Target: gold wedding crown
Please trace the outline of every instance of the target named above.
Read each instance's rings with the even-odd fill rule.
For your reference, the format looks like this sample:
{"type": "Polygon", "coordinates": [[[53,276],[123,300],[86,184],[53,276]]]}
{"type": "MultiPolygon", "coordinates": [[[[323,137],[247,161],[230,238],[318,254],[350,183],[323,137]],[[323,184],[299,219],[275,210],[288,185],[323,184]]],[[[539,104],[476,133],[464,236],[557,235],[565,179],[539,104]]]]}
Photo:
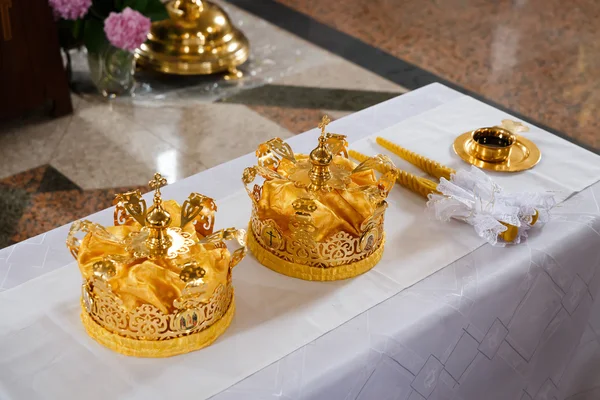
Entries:
{"type": "Polygon", "coordinates": [[[145,357],[165,357],[189,352],[209,345],[226,330],[232,319],[235,307],[231,277],[232,268],[241,261],[246,252],[246,231],[232,228],[213,232],[217,207],[212,199],[193,192],[181,206],[174,200],[162,201],[160,189],[167,182],[160,174],[156,174],[149,184],[155,191],[153,204],[148,208],[139,190],[116,195],[113,226],[105,227],[85,220],[74,222],[67,237],[67,246],[78,262],[84,281],[82,287],[82,321],[88,334],[98,342],[122,354],[145,357]],[[241,247],[230,253],[223,240],[236,240],[241,247]],[[85,232],[83,239],[76,238],[77,232],[85,232]]]}
{"type": "Polygon", "coordinates": [[[383,155],[372,157],[357,165],[348,158],[346,136],[325,132],[330,119],[325,115],[319,126],[321,132],[318,145],[309,155],[294,153],[289,145],[277,137],[259,145],[256,153],[258,160],[257,165],[245,169],[242,180],[252,201],[252,211],[248,239],[248,246],[259,262],[277,272],[302,279],[324,281],[350,278],[372,269],[382,256],[384,244],[384,213],[387,206],[386,199],[397,178],[399,172],[390,159],[383,155]]]}

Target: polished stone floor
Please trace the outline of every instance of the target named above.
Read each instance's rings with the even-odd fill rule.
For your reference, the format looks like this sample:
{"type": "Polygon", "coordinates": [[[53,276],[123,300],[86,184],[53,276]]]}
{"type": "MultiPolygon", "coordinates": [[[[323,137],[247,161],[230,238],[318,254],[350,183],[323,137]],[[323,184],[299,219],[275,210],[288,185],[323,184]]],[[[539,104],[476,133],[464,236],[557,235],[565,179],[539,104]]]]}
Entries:
{"type": "Polygon", "coordinates": [[[596,151],[600,149],[600,115],[596,112],[600,107],[600,3],[596,0],[501,0],[497,1],[481,0],[350,0],[334,2],[315,0],[276,0],[280,3],[315,20],[353,37],[437,76],[533,120],[556,130],[596,151]]]}
{"type": "Polygon", "coordinates": [[[231,85],[219,77],[187,80],[138,78],[141,85],[135,97],[106,101],[90,91],[84,53],[74,54],[74,115],[52,120],[39,111],[15,120],[0,122],[0,207],[6,211],[0,218],[0,248],[38,234],[111,205],[114,192],[143,187],[156,170],[173,182],[255,150],[258,144],[275,136],[286,138],[315,127],[324,113],[335,119],[438,80],[597,152],[600,148],[599,119],[600,59],[598,46],[600,3],[595,1],[523,0],[504,1],[464,0],[387,0],[330,2],[311,0],[233,0],[224,3],[234,21],[251,39],[253,55],[243,80],[231,85]]]}
{"type": "MultiPolygon", "coordinates": [[[[230,5],[228,10],[250,38],[256,55],[247,69],[247,79],[233,86],[224,85],[221,78],[203,79],[188,86],[153,81],[151,89],[142,87],[135,97],[108,101],[86,91],[84,82],[76,82],[83,93],[73,95],[74,115],[51,120],[41,112],[0,124],[0,208],[7,211],[0,218],[0,248],[86,216],[111,205],[114,193],[144,187],[155,171],[160,171],[170,183],[255,150],[258,144],[276,136],[286,138],[316,127],[324,113],[335,119],[406,92],[404,88],[230,5]]],[[[74,54],[74,59],[85,66],[85,56],[74,54]]],[[[74,75],[86,76],[85,68],[79,72],[76,65],[74,75]]]]}

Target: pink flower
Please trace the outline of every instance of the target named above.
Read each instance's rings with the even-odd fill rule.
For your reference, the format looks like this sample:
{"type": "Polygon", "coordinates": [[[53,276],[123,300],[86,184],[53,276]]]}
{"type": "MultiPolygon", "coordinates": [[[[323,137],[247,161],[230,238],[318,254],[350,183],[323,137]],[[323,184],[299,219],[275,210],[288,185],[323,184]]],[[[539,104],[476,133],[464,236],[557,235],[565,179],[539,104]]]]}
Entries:
{"type": "Polygon", "coordinates": [[[87,13],[92,4],[92,0],[49,0],[49,3],[53,9],[55,16],[57,15],[63,19],[74,20],[84,17],[87,13]]]}
{"type": "Polygon", "coordinates": [[[129,51],[133,51],[145,41],[150,30],[151,24],[151,20],[139,12],[127,7],[120,13],[111,12],[104,22],[104,31],[109,42],[114,46],[129,51]]]}

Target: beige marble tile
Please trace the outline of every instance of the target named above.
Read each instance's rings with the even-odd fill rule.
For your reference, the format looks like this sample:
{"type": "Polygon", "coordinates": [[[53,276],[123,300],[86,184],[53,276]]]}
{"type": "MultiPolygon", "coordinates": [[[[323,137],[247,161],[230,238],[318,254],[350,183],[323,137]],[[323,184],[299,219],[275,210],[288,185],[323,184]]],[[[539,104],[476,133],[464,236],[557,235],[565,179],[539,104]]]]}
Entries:
{"type": "Polygon", "coordinates": [[[159,171],[171,182],[182,179],[206,168],[193,156],[189,156],[157,137],[147,130],[112,110],[110,103],[96,103],[81,109],[74,117],[50,162],[55,168],[84,189],[90,189],[122,186],[145,185],[154,172],[159,171]]]}
{"type": "Polygon", "coordinates": [[[209,168],[256,150],[257,145],[269,139],[277,136],[283,138],[291,137],[292,133],[243,105],[215,103],[217,104],[200,104],[177,108],[168,107],[136,106],[127,106],[123,105],[115,106],[117,112],[144,127],[179,150],[193,157],[209,168]]]}
{"type": "Polygon", "coordinates": [[[57,148],[71,121],[73,116],[66,116],[55,120],[42,114],[34,116],[21,118],[0,124],[0,179],[48,163],[57,148]]]}
{"type": "Polygon", "coordinates": [[[358,90],[385,91],[403,93],[409,91],[403,87],[385,79],[380,76],[330,53],[324,53],[325,62],[321,65],[305,69],[298,73],[293,74],[274,81],[274,83],[286,85],[319,87],[326,88],[353,89],[358,90]]]}

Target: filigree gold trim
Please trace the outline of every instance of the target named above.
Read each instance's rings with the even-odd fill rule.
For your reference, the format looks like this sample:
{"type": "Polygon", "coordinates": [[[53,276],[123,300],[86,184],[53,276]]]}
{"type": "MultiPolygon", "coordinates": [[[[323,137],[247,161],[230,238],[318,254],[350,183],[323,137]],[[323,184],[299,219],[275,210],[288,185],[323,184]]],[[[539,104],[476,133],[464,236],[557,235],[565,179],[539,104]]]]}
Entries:
{"type": "Polygon", "coordinates": [[[222,317],[205,329],[188,335],[160,341],[152,340],[140,340],[122,336],[106,329],[97,323],[87,312],[85,304],[82,304],[81,320],[89,336],[90,336],[99,343],[116,352],[129,356],[144,357],[168,357],[186,353],[206,347],[213,343],[219,336],[223,334],[230,324],[233,318],[235,311],[235,303],[233,294],[229,305],[222,317]]]}
{"type": "Polygon", "coordinates": [[[331,153],[335,156],[336,155],[341,156],[348,159],[348,153],[347,149],[348,147],[348,143],[345,135],[336,134],[332,133],[327,133],[325,137],[326,137],[326,145],[331,153]]]}
{"type": "Polygon", "coordinates": [[[106,230],[102,225],[86,220],[79,220],[74,222],[71,226],[67,237],[66,244],[74,258],[78,258],[77,257],[81,243],[81,240],[76,235],[77,233],[82,232],[87,234],[91,233],[104,240],[122,245],[125,243],[106,230]]]}
{"type": "Polygon", "coordinates": [[[223,243],[222,240],[235,240],[241,247],[235,250],[232,254],[230,261],[230,270],[238,264],[245,256],[247,252],[247,233],[244,229],[228,228],[216,232],[204,238],[201,242],[217,244],[223,243]]]}
{"type": "Polygon", "coordinates": [[[256,151],[256,155],[258,159],[258,165],[272,170],[276,170],[283,158],[293,163],[296,162],[293,151],[289,145],[280,138],[276,137],[260,145],[256,151]]]}
{"type": "Polygon", "coordinates": [[[370,249],[365,250],[361,245],[361,238],[352,236],[346,232],[341,231],[321,242],[311,242],[303,237],[299,237],[297,231],[294,237],[286,237],[280,233],[274,221],[259,219],[255,207],[253,207],[250,225],[254,238],[264,248],[283,260],[304,265],[309,265],[313,267],[326,268],[349,264],[367,258],[380,247],[383,240],[383,212],[371,220],[366,231],[375,232],[373,244],[370,249]],[[279,235],[278,239],[272,242],[268,241],[270,231],[275,236],[279,235]]]}
{"type": "MultiPolygon", "coordinates": [[[[402,186],[422,196],[427,199],[430,193],[437,193],[437,183],[423,177],[417,176],[403,170],[399,170],[399,173],[396,182],[402,186]]],[[[366,161],[370,157],[354,150],[350,150],[349,153],[351,157],[361,162],[366,161]]]]}
{"type": "MultiPolygon", "coordinates": [[[[313,165],[309,159],[304,159],[306,160],[297,161],[294,167],[290,171],[288,179],[294,183],[296,187],[308,188],[311,184],[310,172],[313,165]]],[[[329,165],[330,178],[327,181],[327,186],[331,188],[331,189],[344,190],[348,188],[351,182],[351,178],[350,177],[352,172],[334,163],[329,165]]]]}
{"type": "MultiPolygon", "coordinates": [[[[170,246],[164,256],[170,259],[176,258],[181,255],[187,254],[191,246],[195,244],[191,234],[178,227],[171,228],[167,228],[166,233],[170,239],[170,246]]],[[[132,232],[125,238],[124,243],[125,249],[136,259],[150,257],[150,252],[147,247],[148,231],[145,227],[140,230],[132,232]]]]}
{"type": "Polygon", "coordinates": [[[371,269],[378,263],[382,256],[384,248],[385,238],[382,234],[380,246],[366,258],[348,264],[327,268],[322,268],[296,263],[292,261],[283,260],[261,245],[254,234],[250,233],[248,237],[248,246],[259,262],[263,265],[279,273],[296,278],[313,281],[332,281],[351,278],[366,272],[371,269]]]}
{"type": "Polygon", "coordinates": [[[215,220],[215,213],[217,210],[217,205],[213,199],[197,193],[192,193],[188,199],[182,204],[181,219],[181,228],[185,227],[192,219],[196,232],[201,236],[206,236],[213,233],[215,220]]]}
{"type": "Polygon", "coordinates": [[[116,195],[114,201],[115,205],[114,218],[114,226],[126,224],[133,220],[137,221],[140,225],[144,226],[147,212],[147,206],[139,190],[128,192],[116,195]]]}
{"type": "Polygon", "coordinates": [[[377,202],[381,199],[385,199],[388,195],[394,184],[399,174],[399,171],[388,156],[380,154],[369,158],[368,158],[361,162],[351,173],[357,173],[372,170],[376,171],[381,174],[376,186],[372,186],[365,188],[360,188],[372,197],[373,201],[377,202]]]}
{"type": "Polygon", "coordinates": [[[191,297],[187,299],[174,302],[175,307],[179,306],[175,313],[165,314],[153,305],[144,304],[131,311],[126,310],[120,298],[110,291],[110,287],[97,278],[83,284],[82,304],[90,316],[95,322],[111,332],[121,336],[137,340],[156,341],[171,339],[202,331],[213,324],[223,316],[230,304],[233,293],[233,288],[231,284],[218,286],[210,298],[201,302],[199,297],[191,297]]]}

